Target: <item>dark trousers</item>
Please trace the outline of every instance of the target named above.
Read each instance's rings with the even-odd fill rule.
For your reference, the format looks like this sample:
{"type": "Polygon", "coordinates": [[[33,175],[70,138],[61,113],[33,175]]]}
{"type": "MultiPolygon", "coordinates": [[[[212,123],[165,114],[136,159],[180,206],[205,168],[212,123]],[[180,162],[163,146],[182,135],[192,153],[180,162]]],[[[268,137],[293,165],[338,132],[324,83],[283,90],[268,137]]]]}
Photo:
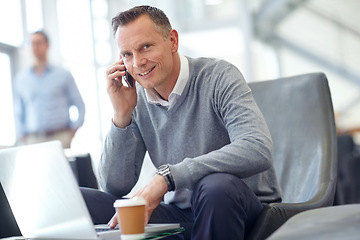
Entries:
{"type": "MultiPolygon", "coordinates": [[[[262,209],[262,205],[254,193],[247,186],[242,180],[231,174],[220,173],[216,173],[207,176],[200,180],[198,184],[194,187],[191,199],[191,209],[182,209],[170,204],[160,204],[154,211],[149,222],[152,223],[180,223],[186,230],[183,236],[176,236],[177,239],[228,239],[226,240],[234,239],[238,240],[243,239],[250,230],[254,222],[262,209]]],[[[115,212],[113,206],[113,202],[119,198],[113,195],[96,190],[83,188],[82,191],[83,195],[95,224],[102,224],[108,222],[115,212]]]]}

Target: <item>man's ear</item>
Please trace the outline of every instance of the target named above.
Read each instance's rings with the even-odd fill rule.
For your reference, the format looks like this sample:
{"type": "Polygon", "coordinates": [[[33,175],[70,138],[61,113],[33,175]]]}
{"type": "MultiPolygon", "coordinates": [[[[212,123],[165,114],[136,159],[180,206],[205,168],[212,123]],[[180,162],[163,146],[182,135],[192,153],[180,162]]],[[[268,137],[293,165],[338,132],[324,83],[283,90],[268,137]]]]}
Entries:
{"type": "Polygon", "coordinates": [[[174,53],[178,51],[178,32],[174,29],[173,29],[169,32],[168,39],[170,40],[171,44],[172,53],[174,53]]]}

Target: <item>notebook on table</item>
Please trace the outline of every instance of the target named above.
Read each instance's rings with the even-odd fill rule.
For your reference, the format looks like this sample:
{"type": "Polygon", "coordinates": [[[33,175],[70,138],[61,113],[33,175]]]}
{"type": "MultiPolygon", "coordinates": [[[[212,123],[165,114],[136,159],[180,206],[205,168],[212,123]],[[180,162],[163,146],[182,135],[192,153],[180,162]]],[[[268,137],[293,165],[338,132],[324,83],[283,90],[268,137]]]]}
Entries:
{"type": "MultiPolygon", "coordinates": [[[[0,181],[12,210],[20,230],[24,238],[40,239],[119,239],[120,234],[120,230],[108,230],[106,225],[94,226],[77,182],[59,141],[48,142],[0,150],[0,181]]],[[[182,230],[179,224],[176,223],[172,224],[150,224],[146,227],[145,232],[147,237],[166,231],[172,231],[177,232],[182,230]]]]}

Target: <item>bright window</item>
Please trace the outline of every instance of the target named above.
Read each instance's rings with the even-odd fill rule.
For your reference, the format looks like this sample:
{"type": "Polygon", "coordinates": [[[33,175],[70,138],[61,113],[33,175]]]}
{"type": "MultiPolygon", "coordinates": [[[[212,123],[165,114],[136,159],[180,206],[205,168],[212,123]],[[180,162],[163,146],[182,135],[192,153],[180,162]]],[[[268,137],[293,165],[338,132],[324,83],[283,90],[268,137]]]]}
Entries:
{"type": "Polygon", "coordinates": [[[10,59],[8,55],[0,52],[0,64],[1,68],[0,75],[0,97],[1,95],[0,108],[1,115],[0,122],[0,146],[9,146],[14,145],[16,137],[15,137],[14,114],[12,99],[11,72],[10,59]]]}
{"type": "Polygon", "coordinates": [[[26,26],[27,32],[31,33],[40,30],[42,30],[44,26],[43,25],[42,5],[41,0],[26,0],[25,5],[26,3],[26,26]]]}
{"type": "Polygon", "coordinates": [[[9,1],[0,1],[0,38],[0,42],[8,44],[14,46],[19,46],[23,43],[22,18],[20,0],[13,0],[9,1]]]}
{"type": "Polygon", "coordinates": [[[96,66],[94,56],[94,50],[90,1],[88,0],[62,0],[57,2],[57,10],[59,34],[60,51],[63,67],[67,68],[73,75],[86,106],[86,112],[84,124],[76,134],[71,147],[73,150],[81,152],[90,152],[94,159],[98,159],[99,157],[102,144],[102,140],[100,137],[100,131],[98,97],[98,88],[96,78],[96,66]]]}

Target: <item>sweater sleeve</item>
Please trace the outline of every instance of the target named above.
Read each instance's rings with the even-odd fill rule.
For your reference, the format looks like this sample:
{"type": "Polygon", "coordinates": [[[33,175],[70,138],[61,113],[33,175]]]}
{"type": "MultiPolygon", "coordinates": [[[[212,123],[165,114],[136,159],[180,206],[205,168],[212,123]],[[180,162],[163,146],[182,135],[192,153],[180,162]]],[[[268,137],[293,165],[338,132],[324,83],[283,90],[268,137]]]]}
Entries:
{"type": "Polygon", "coordinates": [[[112,123],[110,130],[106,138],[99,165],[99,181],[100,185],[105,191],[121,197],[129,193],[138,180],[145,153],[145,147],[134,120],[127,128],[123,129],[118,128],[112,123]]]}
{"type": "MultiPolygon", "coordinates": [[[[215,78],[208,84],[209,88],[206,92],[211,93],[210,97],[214,111],[221,118],[229,136],[230,142],[219,149],[210,152],[193,158],[185,158],[182,162],[171,166],[171,171],[174,177],[177,189],[192,189],[195,184],[202,178],[212,173],[219,172],[224,172],[233,174],[243,179],[253,176],[266,170],[271,167],[273,146],[269,131],[262,115],[253,98],[251,91],[239,70],[234,66],[227,64],[227,66],[222,65],[220,68],[215,67],[211,75],[206,76],[209,78],[215,78]]],[[[206,94],[204,90],[201,94],[206,94]]]]}

